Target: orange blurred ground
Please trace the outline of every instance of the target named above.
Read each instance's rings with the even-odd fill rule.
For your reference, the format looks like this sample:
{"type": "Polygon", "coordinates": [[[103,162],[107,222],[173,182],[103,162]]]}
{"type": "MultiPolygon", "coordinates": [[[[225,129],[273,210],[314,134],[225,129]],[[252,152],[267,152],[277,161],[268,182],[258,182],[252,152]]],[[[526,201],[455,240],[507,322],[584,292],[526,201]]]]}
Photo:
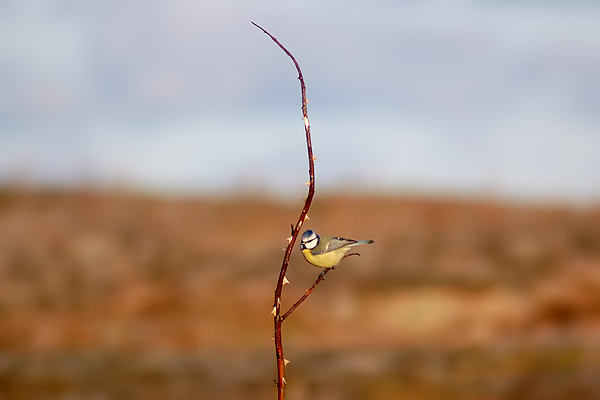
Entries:
{"type": "MultiPolygon", "coordinates": [[[[330,235],[376,240],[374,245],[359,248],[363,256],[346,259],[284,324],[284,349],[287,360],[288,399],[600,399],[600,207],[503,204],[490,200],[323,196],[317,195],[305,227],[330,235]]],[[[0,194],[0,399],[264,399],[276,397],[271,308],[274,289],[291,223],[295,223],[302,205],[245,197],[226,199],[179,199],[151,197],[120,192],[48,192],[4,189],[0,194]]],[[[292,304],[321,272],[306,263],[295,249],[284,292],[284,308],[292,304]]]]}

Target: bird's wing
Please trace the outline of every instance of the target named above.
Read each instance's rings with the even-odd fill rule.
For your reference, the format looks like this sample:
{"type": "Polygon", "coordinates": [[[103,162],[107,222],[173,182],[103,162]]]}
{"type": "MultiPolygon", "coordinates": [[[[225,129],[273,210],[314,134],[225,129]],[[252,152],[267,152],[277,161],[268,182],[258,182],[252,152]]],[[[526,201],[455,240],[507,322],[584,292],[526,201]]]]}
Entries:
{"type": "Polygon", "coordinates": [[[351,244],[356,243],[356,241],[351,239],[332,237],[330,241],[328,242],[326,246],[317,253],[315,253],[315,255],[324,254],[341,248],[351,244]]]}

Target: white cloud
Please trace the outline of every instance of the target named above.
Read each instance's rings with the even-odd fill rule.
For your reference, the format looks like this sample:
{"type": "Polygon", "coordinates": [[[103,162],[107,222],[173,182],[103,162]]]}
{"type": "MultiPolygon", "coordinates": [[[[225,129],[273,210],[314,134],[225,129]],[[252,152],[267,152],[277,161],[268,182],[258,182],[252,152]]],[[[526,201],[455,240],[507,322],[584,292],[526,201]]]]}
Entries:
{"type": "Polygon", "coordinates": [[[294,53],[305,73],[322,184],[332,187],[346,183],[385,189],[420,186],[475,191],[494,181],[500,192],[599,197],[596,155],[600,99],[599,7],[591,3],[559,6],[533,2],[506,3],[485,1],[439,2],[300,2],[155,0],[151,1],[70,3],[64,1],[5,1],[0,19],[0,150],[0,177],[9,175],[27,159],[32,174],[47,180],[74,180],[85,169],[102,181],[125,175],[136,185],[198,189],[227,189],[256,180],[272,191],[287,191],[290,174],[306,179],[298,81],[292,63],[267,37],[249,23],[253,20],[271,31],[294,53]]]}

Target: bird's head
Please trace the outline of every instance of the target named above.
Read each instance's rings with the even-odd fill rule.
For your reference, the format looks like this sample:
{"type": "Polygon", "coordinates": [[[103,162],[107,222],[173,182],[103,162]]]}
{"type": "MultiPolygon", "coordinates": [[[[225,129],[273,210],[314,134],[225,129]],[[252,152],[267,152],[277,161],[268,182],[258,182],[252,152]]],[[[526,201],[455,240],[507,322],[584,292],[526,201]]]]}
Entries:
{"type": "Polygon", "coordinates": [[[308,250],[314,249],[318,244],[319,242],[319,237],[315,232],[311,230],[308,230],[303,233],[301,240],[300,246],[301,250],[309,249],[308,250]]]}

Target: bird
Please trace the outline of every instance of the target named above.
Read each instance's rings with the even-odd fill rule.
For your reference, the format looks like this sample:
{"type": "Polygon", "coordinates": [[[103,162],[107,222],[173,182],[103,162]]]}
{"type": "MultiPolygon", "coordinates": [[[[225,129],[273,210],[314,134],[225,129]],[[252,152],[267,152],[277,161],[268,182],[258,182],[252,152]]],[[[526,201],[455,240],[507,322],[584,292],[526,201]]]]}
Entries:
{"type": "Polygon", "coordinates": [[[303,234],[301,238],[300,248],[303,255],[307,262],[317,267],[327,269],[331,269],[336,267],[342,259],[351,255],[361,255],[358,253],[346,254],[352,247],[365,244],[370,244],[375,241],[369,240],[358,241],[344,238],[325,236],[320,236],[311,230],[307,230],[303,234]]]}

